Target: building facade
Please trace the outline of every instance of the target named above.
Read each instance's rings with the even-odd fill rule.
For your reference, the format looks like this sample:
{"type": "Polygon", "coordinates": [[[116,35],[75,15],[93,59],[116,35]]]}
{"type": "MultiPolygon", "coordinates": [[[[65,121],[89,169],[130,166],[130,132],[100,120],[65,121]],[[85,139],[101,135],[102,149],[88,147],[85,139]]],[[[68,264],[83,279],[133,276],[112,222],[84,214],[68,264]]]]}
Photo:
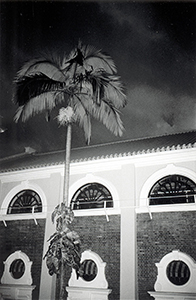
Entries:
{"type": "MultiPolygon", "coordinates": [[[[69,196],[70,204],[74,211],[75,218],[71,225],[81,238],[82,246],[82,253],[89,253],[89,258],[85,258],[87,271],[86,278],[79,279],[78,285],[71,270],[67,270],[68,299],[83,299],[81,295],[89,288],[92,293],[98,289],[102,296],[93,296],[89,299],[129,300],[172,299],[196,299],[196,291],[193,277],[195,268],[196,254],[196,226],[194,222],[196,215],[196,131],[177,134],[80,148],[72,150],[72,158],[70,170],[70,181],[69,196]],[[103,277],[100,281],[96,281],[101,273],[103,266],[103,277]]],[[[27,147],[24,154],[7,158],[0,160],[0,204],[1,208],[0,219],[0,234],[1,238],[0,249],[0,276],[1,280],[0,291],[3,297],[7,292],[7,299],[12,299],[16,293],[15,286],[24,288],[29,286],[28,294],[35,300],[52,300],[58,297],[56,288],[57,282],[56,275],[50,276],[43,257],[48,247],[48,238],[55,232],[55,227],[51,220],[51,214],[55,206],[62,201],[62,196],[64,173],[64,155],[63,151],[51,153],[37,153],[27,147]],[[9,286],[10,290],[4,290],[9,286]]],[[[26,299],[19,296],[22,291],[17,291],[18,295],[16,299],[26,299]]]]}

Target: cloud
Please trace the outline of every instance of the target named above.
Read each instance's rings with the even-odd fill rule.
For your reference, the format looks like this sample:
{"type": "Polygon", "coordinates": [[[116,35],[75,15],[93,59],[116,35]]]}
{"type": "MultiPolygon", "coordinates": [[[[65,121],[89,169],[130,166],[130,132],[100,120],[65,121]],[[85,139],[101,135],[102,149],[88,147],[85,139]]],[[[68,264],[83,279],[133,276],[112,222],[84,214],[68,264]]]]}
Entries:
{"type": "Polygon", "coordinates": [[[153,88],[145,85],[141,85],[128,90],[128,104],[126,108],[123,113],[124,115],[123,119],[125,124],[126,131],[124,137],[125,139],[131,136],[133,138],[137,137],[163,135],[164,134],[196,129],[196,106],[194,97],[182,96],[177,98],[171,94],[161,90],[153,88]]]}

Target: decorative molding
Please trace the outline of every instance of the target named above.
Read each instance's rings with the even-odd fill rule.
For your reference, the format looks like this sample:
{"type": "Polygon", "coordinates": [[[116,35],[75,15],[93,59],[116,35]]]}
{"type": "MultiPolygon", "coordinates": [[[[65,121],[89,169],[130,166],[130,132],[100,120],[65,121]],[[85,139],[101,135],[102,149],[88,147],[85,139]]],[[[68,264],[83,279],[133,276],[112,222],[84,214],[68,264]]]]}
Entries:
{"type": "Polygon", "coordinates": [[[119,215],[121,212],[120,208],[102,208],[98,209],[86,209],[78,210],[74,210],[74,216],[78,217],[78,216],[82,217],[80,216],[102,216],[106,215],[106,217],[110,215],[119,215]]]}
{"type": "Polygon", "coordinates": [[[196,293],[180,293],[164,292],[160,292],[148,291],[149,294],[156,300],[195,300],[196,298],[196,293]]]}
{"type": "MultiPolygon", "coordinates": [[[[150,154],[166,152],[170,152],[182,150],[192,149],[196,148],[196,142],[194,143],[184,144],[180,144],[176,145],[164,147],[160,147],[149,149],[145,149],[137,151],[129,152],[116,153],[112,153],[108,155],[97,156],[89,157],[78,159],[71,160],[71,163],[78,163],[92,161],[102,160],[114,158],[124,158],[132,156],[140,156],[146,154],[150,154]]],[[[9,168],[2,170],[1,171],[2,175],[3,173],[19,171],[30,169],[34,169],[43,168],[47,167],[52,166],[64,165],[64,161],[57,161],[55,162],[42,164],[42,163],[36,165],[16,167],[17,168],[9,168]]]]}
{"type": "Polygon", "coordinates": [[[72,163],[88,161],[90,160],[91,161],[103,159],[114,158],[125,157],[130,156],[134,156],[146,154],[155,153],[165,152],[179,150],[184,149],[182,150],[187,149],[196,148],[196,143],[192,144],[190,143],[188,144],[181,144],[183,145],[178,144],[177,146],[174,145],[170,147],[171,146],[164,147],[158,148],[160,147],[149,149],[145,149],[137,151],[129,152],[118,153],[107,155],[97,156],[73,160],[71,161],[72,163]]]}
{"type": "Polygon", "coordinates": [[[2,300],[6,299],[7,300],[31,300],[32,298],[32,292],[35,288],[37,286],[33,285],[19,285],[21,284],[15,285],[8,284],[4,284],[0,285],[0,295],[2,300]]]}
{"type": "Polygon", "coordinates": [[[6,224],[7,220],[9,223],[9,221],[18,220],[28,220],[33,219],[35,222],[36,225],[38,219],[45,219],[47,217],[47,213],[46,212],[42,213],[44,212],[40,213],[36,213],[32,214],[34,213],[24,214],[1,214],[0,217],[0,221],[3,221],[4,224],[7,228],[7,222],[6,224]]]}
{"type": "Polygon", "coordinates": [[[68,293],[68,300],[108,300],[108,296],[111,292],[113,290],[109,289],[92,288],[74,287],[66,287],[66,289],[68,293]]]}
{"type": "MultiPolygon", "coordinates": [[[[87,173],[86,176],[85,176],[72,184],[69,189],[69,202],[70,202],[73,196],[78,189],[82,186],[89,183],[96,182],[103,185],[104,186],[108,189],[112,196],[114,207],[112,208],[117,209],[120,207],[119,199],[119,195],[116,188],[110,181],[103,178],[104,177],[95,176],[95,175],[91,173],[87,173]]],[[[90,212],[94,210],[97,210],[102,211],[99,209],[92,209],[88,211],[90,212]]],[[[105,214],[103,208],[102,210],[103,214],[105,214]]],[[[107,210],[109,210],[108,207],[107,210]]],[[[110,210],[112,209],[111,207],[110,210]]],[[[93,216],[93,211],[92,214],[93,216]]]]}
{"type": "Polygon", "coordinates": [[[20,251],[16,251],[9,256],[4,263],[4,267],[5,266],[3,275],[1,279],[1,283],[4,284],[16,284],[31,285],[32,283],[31,269],[32,263],[29,259],[29,258],[26,254],[19,250],[20,251]],[[24,273],[20,278],[16,279],[11,275],[10,268],[11,264],[16,260],[20,260],[19,259],[23,261],[25,267],[24,268],[24,273]]]}
{"type": "MultiPolygon", "coordinates": [[[[25,189],[29,189],[33,190],[40,196],[42,203],[42,213],[46,213],[47,211],[47,202],[45,194],[43,191],[37,184],[31,183],[27,180],[25,180],[20,183],[20,184],[16,186],[11,190],[9,192],[3,200],[2,203],[0,211],[0,215],[5,216],[7,213],[7,209],[12,198],[19,192],[25,189]]],[[[18,216],[21,214],[17,214],[17,220],[18,218],[19,220],[18,216]]],[[[29,217],[32,214],[28,214],[29,217]]],[[[15,217],[14,219],[16,219],[16,214],[15,217]]],[[[37,216],[37,213],[36,214],[37,216]]],[[[33,219],[33,216],[32,217],[33,219]]]]}
{"type": "Polygon", "coordinates": [[[151,213],[169,212],[174,212],[191,211],[196,211],[196,203],[190,203],[186,204],[187,203],[183,204],[179,204],[165,205],[160,205],[152,206],[154,205],[149,206],[149,205],[142,207],[136,207],[135,210],[137,214],[146,213],[150,214],[151,215],[151,219],[153,218],[153,214],[151,213]]]}
{"type": "Polygon", "coordinates": [[[81,258],[81,263],[86,260],[90,260],[94,261],[97,267],[97,274],[95,278],[91,281],[86,281],[82,278],[80,276],[77,280],[76,275],[76,273],[74,269],[72,269],[72,272],[71,277],[68,283],[69,287],[73,287],[90,288],[103,289],[107,289],[108,287],[108,283],[105,276],[105,270],[106,264],[101,258],[98,254],[90,250],[87,250],[83,252],[81,258]]]}
{"type": "Polygon", "coordinates": [[[194,260],[188,255],[178,250],[173,250],[173,251],[169,253],[162,258],[160,262],[155,264],[157,268],[158,275],[155,283],[154,286],[155,291],[162,292],[168,292],[189,293],[195,293],[196,295],[196,286],[195,282],[196,274],[196,264],[194,260]],[[172,261],[181,261],[185,263],[188,267],[190,271],[190,277],[186,283],[182,285],[178,285],[174,284],[168,279],[166,270],[168,266],[172,261]]]}
{"type": "MultiPolygon", "coordinates": [[[[165,176],[174,174],[178,174],[186,177],[189,178],[195,182],[196,182],[196,173],[189,169],[175,166],[174,164],[169,164],[164,168],[162,168],[152,174],[145,182],[141,190],[140,196],[139,199],[139,206],[137,209],[137,213],[142,212],[142,210],[147,211],[150,209],[151,212],[169,211],[169,209],[173,210],[173,207],[175,207],[175,212],[177,207],[180,210],[183,206],[183,204],[167,205],[159,205],[155,207],[154,205],[149,206],[148,194],[153,185],[159,180],[165,176]]],[[[189,207],[192,207],[195,211],[196,207],[196,204],[186,204],[186,209],[184,210],[189,210],[189,207]]]]}

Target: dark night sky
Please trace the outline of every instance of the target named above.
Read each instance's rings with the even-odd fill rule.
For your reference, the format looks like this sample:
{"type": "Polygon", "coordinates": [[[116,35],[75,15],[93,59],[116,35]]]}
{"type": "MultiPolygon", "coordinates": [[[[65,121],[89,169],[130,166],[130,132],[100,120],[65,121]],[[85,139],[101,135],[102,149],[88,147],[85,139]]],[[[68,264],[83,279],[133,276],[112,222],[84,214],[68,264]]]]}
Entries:
{"type": "MultiPolygon", "coordinates": [[[[38,152],[43,152],[63,149],[65,144],[65,127],[59,128],[54,118],[58,111],[54,111],[50,122],[46,122],[43,115],[36,116],[25,123],[14,124],[13,117],[17,108],[12,102],[13,80],[16,73],[26,60],[39,56],[43,52],[67,53],[77,45],[79,39],[85,44],[90,44],[102,50],[112,56],[117,66],[119,74],[126,88],[128,104],[122,111],[122,118],[126,130],[122,138],[113,137],[103,126],[93,121],[93,127],[91,145],[100,143],[173,133],[196,129],[196,86],[195,82],[196,28],[196,2],[175,2],[99,1],[95,2],[39,1],[0,1],[0,112],[2,125],[8,129],[0,135],[0,157],[6,156],[23,152],[26,146],[34,147],[38,152]]],[[[72,147],[84,147],[85,143],[82,130],[75,125],[72,142],[72,147]]]]}

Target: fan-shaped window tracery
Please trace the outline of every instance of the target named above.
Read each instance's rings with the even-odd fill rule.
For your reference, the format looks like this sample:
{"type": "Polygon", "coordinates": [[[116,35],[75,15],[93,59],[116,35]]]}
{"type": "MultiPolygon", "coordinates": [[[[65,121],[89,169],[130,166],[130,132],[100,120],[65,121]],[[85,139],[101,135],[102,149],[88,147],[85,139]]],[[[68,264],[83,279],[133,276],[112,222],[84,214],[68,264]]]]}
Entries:
{"type": "Polygon", "coordinates": [[[100,208],[107,207],[105,208],[113,207],[113,201],[112,196],[108,189],[104,186],[101,184],[95,182],[93,183],[89,183],[84,185],[78,189],[72,198],[71,203],[71,208],[75,210],[82,209],[89,209],[100,208]]]}
{"type": "Polygon", "coordinates": [[[29,190],[25,190],[21,191],[14,196],[11,201],[8,208],[7,213],[8,214],[32,213],[33,212],[37,213],[38,212],[42,212],[42,202],[40,197],[35,191],[31,190],[27,189],[29,190]]]}
{"type": "Polygon", "coordinates": [[[150,205],[174,204],[187,203],[194,203],[195,201],[196,189],[196,185],[193,181],[186,177],[181,175],[175,175],[169,175],[164,177],[155,183],[153,187],[151,189],[148,196],[150,205]]]}

